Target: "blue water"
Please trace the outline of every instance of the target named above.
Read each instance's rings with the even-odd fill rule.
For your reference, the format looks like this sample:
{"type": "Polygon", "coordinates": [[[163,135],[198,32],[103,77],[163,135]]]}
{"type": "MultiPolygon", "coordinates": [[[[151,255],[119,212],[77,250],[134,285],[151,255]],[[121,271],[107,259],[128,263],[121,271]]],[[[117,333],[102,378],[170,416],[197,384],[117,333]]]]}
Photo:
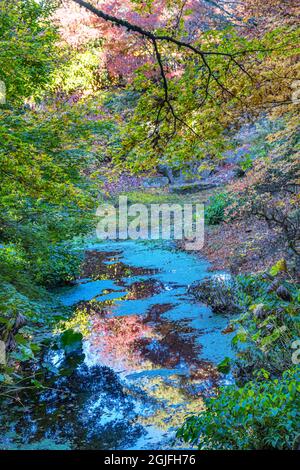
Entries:
{"type": "MultiPolygon", "coordinates": [[[[181,425],[188,414],[205,411],[204,398],[213,395],[221,384],[231,383],[232,378],[219,373],[215,366],[227,356],[232,356],[231,335],[222,333],[228,324],[230,316],[214,314],[209,307],[194,300],[188,289],[191,284],[213,274],[209,270],[209,264],[194,253],[178,251],[170,242],[111,241],[99,243],[86,243],[86,256],[81,278],[71,287],[59,288],[58,295],[63,304],[74,309],[73,313],[63,327],[78,330],[83,334],[84,362],[74,367],[70,373],[60,372],[49,390],[41,390],[32,402],[10,408],[10,419],[0,423],[3,428],[0,448],[21,449],[182,449],[184,445],[175,439],[176,429],[181,425]]],[[[49,355],[54,368],[65,370],[63,351],[50,351],[49,355]]]]}
{"type": "MultiPolygon", "coordinates": [[[[203,396],[209,395],[217,384],[230,382],[232,378],[217,374],[215,366],[227,356],[232,356],[231,335],[222,333],[230,321],[228,316],[213,313],[209,307],[196,301],[188,292],[189,285],[211,275],[208,262],[191,252],[178,251],[171,243],[132,241],[110,242],[90,243],[87,247],[88,251],[105,253],[107,257],[101,264],[108,268],[107,277],[114,271],[114,266],[138,267],[143,271],[138,274],[116,275],[114,279],[106,279],[101,272],[102,279],[97,281],[97,271],[89,282],[87,280],[61,292],[61,300],[65,305],[76,304],[80,298],[102,306],[105,312],[90,319],[89,332],[85,337],[84,348],[86,365],[91,366],[98,365],[111,367],[119,376],[132,395],[136,392],[143,392],[146,402],[135,399],[136,414],[134,419],[141,423],[143,427],[142,436],[128,446],[122,444],[120,448],[161,448],[169,446],[177,425],[181,423],[189,411],[199,411],[203,405],[203,396]],[[150,283],[146,289],[142,290],[146,282],[150,283]]],[[[112,422],[119,419],[122,413],[118,407],[114,411],[110,410],[103,414],[102,420],[112,422]]],[[[101,398],[98,406],[104,406],[101,398]]]]}
{"type": "Polygon", "coordinates": [[[107,280],[85,280],[70,288],[66,288],[60,295],[61,302],[68,306],[75,304],[80,300],[93,300],[102,301],[110,299],[115,299],[113,311],[113,316],[145,315],[149,308],[158,304],[162,305],[170,303],[174,306],[161,316],[173,322],[183,322],[198,331],[197,343],[201,346],[201,358],[216,363],[220,362],[224,357],[232,355],[230,344],[231,340],[231,334],[222,335],[222,330],[227,326],[229,317],[225,315],[213,314],[210,308],[205,305],[195,301],[187,291],[191,284],[213,274],[208,271],[209,263],[192,252],[183,252],[178,250],[169,242],[165,242],[163,246],[161,242],[124,241],[120,242],[109,241],[100,243],[91,243],[87,245],[86,250],[96,250],[107,253],[119,251],[113,262],[104,262],[108,265],[112,265],[117,262],[121,262],[127,265],[158,270],[158,274],[151,274],[151,278],[164,284],[162,291],[144,299],[134,300],[125,299],[127,292],[124,287],[129,287],[135,282],[141,282],[149,278],[149,275],[134,276],[122,279],[122,286],[118,285],[119,281],[107,280]],[[106,294],[102,293],[107,289],[112,289],[116,292],[106,294]]]}

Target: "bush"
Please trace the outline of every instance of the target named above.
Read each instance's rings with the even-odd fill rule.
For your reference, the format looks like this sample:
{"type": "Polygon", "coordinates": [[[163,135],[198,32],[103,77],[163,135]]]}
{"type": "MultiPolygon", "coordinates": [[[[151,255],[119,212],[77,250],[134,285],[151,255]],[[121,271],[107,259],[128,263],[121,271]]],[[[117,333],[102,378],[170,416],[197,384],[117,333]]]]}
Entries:
{"type": "MultiPolygon", "coordinates": [[[[244,307],[245,312],[237,319],[230,322],[236,331],[232,343],[237,353],[235,364],[235,374],[240,382],[253,378],[253,372],[257,369],[266,369],[273,375],[281,375],[284,370],[292,367],[291,343],[299,338],[300,330],[300,310],[299,306],[300,292],[299,287],[284,278],[288,275],[280,272],[276,277],[264,274],[259,274],[255,276],[239,276],[235,279],[239,287],[238,291],[240,304],[244,307]],[[282,298],[282,292],[289,297],[282,298]]],[[[280,266],[279,262],[271,268],[270,272],[275,273],[280,266]]]]}
{"type": "Polygon", "coordinates": [[[35,281],[40,285],[48,287],[53,287],[65,284],[75,279],[80,273],[80,267],[83,257],[83,252],[78,249],[77,250],[72,247],[72,241],[65,243],[61,243],[54,245],[49,245],[46,250],[41,256],[34,260],[36,265],[32,267],[35,274],[35,281]]]}
{"type": "Polygon", "coordinates": [[[220,193],[215,195],[211,198],[209,206],[205,210],[205,220],[208,225],[216,225],[224,221],[225,215],[225,210],[229,205],[230,201],[229,197],[227,193],[220,193]]]}
{"type": "Polygon", "coordinates": [[[262,370],[257,381],[247,383],[244,387],[230,386],[221,388],[218,398],[209,398],[206,403],[207,409],[197,416],[189,417],[176,434],[186,442],[195,444],[201,449],[293,449],[298,445],[297,441],[300,430],[300,370],[299,366],[285,372],[281,379],[270,380],[269,375],[266,371],[262,370]]]}

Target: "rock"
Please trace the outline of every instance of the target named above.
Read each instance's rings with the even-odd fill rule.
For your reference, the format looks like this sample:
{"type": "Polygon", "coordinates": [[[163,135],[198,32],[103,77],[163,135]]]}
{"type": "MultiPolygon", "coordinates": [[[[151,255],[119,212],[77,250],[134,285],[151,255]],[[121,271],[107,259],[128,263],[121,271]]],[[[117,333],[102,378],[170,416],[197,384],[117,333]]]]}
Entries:
{"type": "Polygon", "coordinates": [[[162,188],[168,186],[169,182],[168,178],[166,177],[159,176],[157,177],[151,177],[143,178],[142,181],[142,186],[145,188],[162,188]]]}
{"type": "Polygon", "coordinates": [[[165,164],[158,164],[157,167],[157,171],[165,177],[167,178],[169,183],[172,184],[174,183],[174,178],[173,171],[171,167],[165,164]]]}
{"type": "Polygon", "coordinates": [[[291,294],[285,286],[281,285],[277,288],[276,293],[281,299],[282,299],[289,302],[293,300],[293,298],[291,294]]]}
{"type": "Polygon", "coordinates": [[[189,290],[194,295],[196,299],[211,307],[215,313],[233,313],[238,311],[242,308],[239,304],[237,295],[238,289],[235,281],[230,277],[215,276],[211,278],[207,278],[197,284],[192,285],[189,290]]]}
{"type": "Polygon", "coordinates": [[[233,325],[229,324],[226,328],[222,330],[222,334],[227,334],[231,333],[235,331],[235,329],[233,325]]]}
{"type": "Polygon", "coordinates": [[[170,184],[181,188],[181,185],[186,186],[200,182],[204,183],[206,179],[211,177],[215,170],[210,169],[206,169],[200,170],[200,162],[185,162],[182,166],[176,163],[172,166],[165,164],[161,164],[157,165],[157,172],[168,178],[170,184]]]}
{"type": "Polygon", "coordinates": [[[242,168],[238,167],[234,170],[234,175],[239,178],[244,177],[246,173],[242,168]]]}
{"type": "Polygon", "coordinates": [[[199,171],[199,176],[200,176],[202,180],[204,180],[208,178],[212,175],[213,175],[214,171],[215,170],[209,169],[204,169],[206,170],[199,171]]]}

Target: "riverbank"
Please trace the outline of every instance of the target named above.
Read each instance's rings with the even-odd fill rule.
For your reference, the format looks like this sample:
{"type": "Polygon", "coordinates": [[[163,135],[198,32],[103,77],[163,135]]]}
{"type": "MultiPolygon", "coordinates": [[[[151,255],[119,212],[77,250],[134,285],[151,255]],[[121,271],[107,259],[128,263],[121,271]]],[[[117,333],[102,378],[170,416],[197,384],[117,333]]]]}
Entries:
{"type": "MultiPolygon", "coordinates": [[[[185,419],[190,414],[197,420],[200,415],[209,420],[213,413],[212,402],[219,404],[218,393],[225,398],[237,388],[244,397],[244,387],[260,387],[255,375],[263,368],[267,382],[271,388],[275,377],[279,377],[293,366],[291,344],[297,332],[297,326],[291,318],[297,316],[297,291],[284,264],[267,268],[249,247],[251,239],[256,250],[266,243],[266,227],[244,222],[207,226],[204,248],[199,252],[185,252],[173,243],[160,241],[86,242],[80,274],[71,284],[54,289],[62,304],[56,307],[51,322],[43,327],[42,338],[35,358],[22,358],[19,368],[25,375],[30,390],[14,390],[13,396],[3,398],[2,405],[11,409],[9,421],[2,413],[3,430],[2,448],[33,449],[109,449],[162,449],[194,445],[186,426],[195,426],[185,419]],[[235,311],[214,312],[205,301],[197,300],[190,287],[211,276],[217,266],[221,269],[222,278],[224,270],[233,274],[248,273],[239,279],[243,315],[235,311]],[[243,262],[237,271],[232,268],[232,260],[237,253],[243,262]],[[175,439],[177,432],[188,444],[175,439]],[[238,385],[234,386],[233,374],[238,378],[238,385]],[[255,269],[263,273],[253,274],[255,269]]],[[[128,202],[161,203],[200,201],[210,205],[216,196],[216,191],[179,195],[152,192],[136,192],[128,194],[128,202]]],[[[23,332],[27,338],[29,331],[36,340],[37,328],[23,332]]],[[[287,384],[295,383],[292,373],[287,384]]],[[[268,247],[273,257],[278,254],[268,247]]],[[[292,413],[296,402],[293,397],[292,413]]],[[[236,396],[228,407],[237,401],[236,396]]]]}
{"type": "MultiPolygon", "coordinates": [[[[266,221],[260,220],[254,217],[248,217],[244,219],[233,220],[210,225],[205,222],[204,239],[204,245],[197,253],[200,258],[206,258],[210,263],[210,270],[228,270],[234,275],[243,273],[247,274],[261,272],[268,269],[278,260],[286,256],[286,247],[280,233],[275,229],[269,226],[266,221]]],[[[184,204],[204,204],[206,210],[215,195],[226,193],[226,186],[218,186],[218,187],[208,190],[179,195],[160,190],[151,190],[145,191],[137,190],[133,192],[123,192],[122,194],[127,196],[129,204],[141,203],[150,206],[150,204],[179,204],[183,207],[184,204]]],[[[177,245],[184,250],[184,244],[179,241],[177,245]]],[[[117,204],[117,197],[111,200],[117,204]]]]}
{"type": "MultiPolygon", "coordinates": [[[[228,295],[240,311],[224,331],[232,334],[232,344],[237,356],[232,360],[226,356],[218,369],[227,372],[232,371],[238,383],[222,389],[218,397],[206,400],[205,408],[186,420],[178,432],[178,436],[188,443],[197,443],[201,449],[212,448],[297,448],[298,417],[299,390],[296,385],[299,378],[299,346],[296,340],[299,336],[300,297],[297,281],[298,266],[296,253],[289,247],[289,233],[284,231],[280,225],[280,220],[275,224],[246,212],[227,218],[226,209],[233,201],[232,187],[228,185],[209,194],[198,193],[175,198],[177,203],[192,202],[206,202],[206,221],[213,221],[205,227],[205,245],[195,256],[207,258],[212,263],[210,269],[224,269],[234,276],[230,283],[221,281],[222,310],[232,314],[232,302],[224,302],[224,294],[228,295]],[[216,424],[216,409],[219,416],[225,416],[229,412],[232,417],[229,421],[216,424]],[[241,421],[250,432],[246,435],[239,433],[241,421]],[[283,436],[282,429],[287,431],[283,436]]],[[[206,295],[194,296],[214,307],[215,303],[210,302],[210,296],[217,297],[213,292],[209,293],[201,279],[194,285],[206,295]]],[[[152,194],[152,200],[147,202],[157,202],[152,194]]],[[[163,202],[175,202],[171,199],[163,202]]]]}

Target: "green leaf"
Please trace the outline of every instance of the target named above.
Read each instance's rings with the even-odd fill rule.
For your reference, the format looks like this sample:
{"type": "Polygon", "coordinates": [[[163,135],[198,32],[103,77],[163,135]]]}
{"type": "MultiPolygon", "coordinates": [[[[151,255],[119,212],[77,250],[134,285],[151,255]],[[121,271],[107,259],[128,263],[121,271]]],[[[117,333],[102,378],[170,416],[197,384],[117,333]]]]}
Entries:
{"type": "Polygon", "coordinates": [[[222,362],[217,365],[217,367],[218,371],[225,374],[229,373],[231,366],[231,361],[229,357],[225,357],[222,362]]]}
{"type": "Polygon", "coordinates": [[[286,272],[287,270],[286,261],[283,259],[281,259],[277,262],[270,268],[269,273],[273,276],[275,276],[281,272],[286,272]]]}
{"type": "Polygon", "coordinates": [[[82,348],[82,339],[83,337],[81,333],[77,332],[76,333],[73,329],[69,329],[67,330],[61,334],[60,338],[60,342],[62,347],[67,355],[70,355],[76,353],[81,352],[82,348]]]}

